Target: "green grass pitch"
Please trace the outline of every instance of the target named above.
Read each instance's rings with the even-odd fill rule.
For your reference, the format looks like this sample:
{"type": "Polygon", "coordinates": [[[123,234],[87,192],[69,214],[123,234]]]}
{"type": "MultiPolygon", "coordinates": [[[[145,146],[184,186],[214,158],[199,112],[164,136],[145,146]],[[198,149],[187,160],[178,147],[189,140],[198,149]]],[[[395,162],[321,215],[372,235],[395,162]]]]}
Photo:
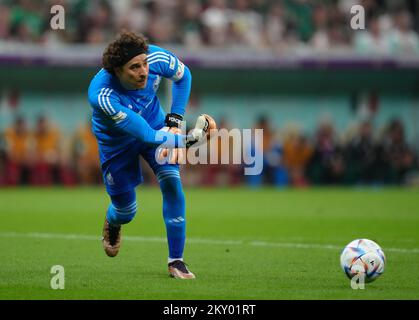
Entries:
{"type": "Polygon", "coordinates": [[[187,239],[184,258],[198,278],[192,281],[174,280],[167,276],[167,247],[161,209],[161,196],[158,189],[141,187],[136,190],[140,208],[134,220],[123,228],[123,242],[119,256],[108,258],[103,251],[100,239],[108,198],[103,188],[0,189],[0,299],[419,299],[419,193],[417,189],[328,189],[290,190],[262,189],[258,190],[238,189],[185,189],[187,204],[187,239]],[[383,276],[362,290],[353,290],[339,266],[340,250],[355,238],[367,238],[377,241],[382,247],[387,257],[386,269],[383,276]],[[65,290],[53,290],[50,286],[51,275],[50,270],[53,265],[62,265],[65,269],[65,290]]]}

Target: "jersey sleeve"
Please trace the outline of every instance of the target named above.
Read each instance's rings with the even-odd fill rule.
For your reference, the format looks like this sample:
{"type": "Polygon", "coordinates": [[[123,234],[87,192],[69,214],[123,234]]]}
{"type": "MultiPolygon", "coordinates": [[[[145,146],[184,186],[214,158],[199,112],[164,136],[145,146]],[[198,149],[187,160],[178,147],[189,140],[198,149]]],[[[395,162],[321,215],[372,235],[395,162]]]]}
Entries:
{"type": "Polygon", "coordinates": [[[148,62],[150,67],[153,72],[158,74],[173,81],[172,94],[172,100],[171,113],[175,113],[183,116],[189,99],[191,88],[192,76],[189,68],[182,63],[174,54],[167,50],[153,45],[151,48],[151,53],[148,54],[148,62]]]}
{"type": "Polygon", "coordinates": [[[154,45],[150,46],[153,50],[147,55],[149,67],[156,73],[166,78],[170,79],[174,81],[178,81],[183,78],[185,71],[185,65],[180,61],[176,55],[169,51],[160,47],[154,45]]]}
{"type": "Polygon", "coordinates": [[[179,147],[183,147],[185,144],[186,137],[182,135],[176,135],[169,132],[163,132],[159,130],[154,130],[146,121],[143,117],[123,105],[120,100],[117,93],[111,88],[103,87],[94,94],[89,95],[89,100],[94,109],[95,109],[102,114],[107,124],[113,127],[123,131],[148,144],[159,145],[170,148],[179,147]]]}

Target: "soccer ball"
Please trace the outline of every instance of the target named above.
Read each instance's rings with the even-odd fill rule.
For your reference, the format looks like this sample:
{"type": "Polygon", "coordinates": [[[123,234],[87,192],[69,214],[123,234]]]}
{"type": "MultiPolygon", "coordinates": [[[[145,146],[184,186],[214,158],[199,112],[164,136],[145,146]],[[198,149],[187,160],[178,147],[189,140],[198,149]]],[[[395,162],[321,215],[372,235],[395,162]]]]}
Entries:
{"type": "Polygon", "coordinates": [[[378,278],[384,271],[385,263],[385,256],[383,251],[379,245],[373,241],[368,239],[356,239],[348,244],[343,250],[340,257],[341,266],[346,275],[351,279],[360,272],[364,277],[365,282],[371,282],[378,278]]]}

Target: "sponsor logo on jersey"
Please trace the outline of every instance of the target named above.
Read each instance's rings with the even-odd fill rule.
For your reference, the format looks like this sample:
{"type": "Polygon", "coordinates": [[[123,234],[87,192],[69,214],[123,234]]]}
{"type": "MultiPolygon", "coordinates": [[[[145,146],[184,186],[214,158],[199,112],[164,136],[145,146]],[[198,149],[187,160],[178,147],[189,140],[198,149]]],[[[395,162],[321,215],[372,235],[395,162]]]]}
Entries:
{"type": "Polygon", "coordinates": [[[113,185],[115,184],[112,176],[110,172],[106,175],[106,181],[108,185],[113,185]]]}
{"type": "Polygon", "coordinates": [[[161,81],[161,77],[159,76],[157,76],[153,84],[153,90],[156,91],[158,90],[159,85],[161,81]]]}
{"type": "Polygon", "coordinates": [[[174,81],[180,80],[183,77],[184,73],[184,68],[185,68],[183,63],[180,60],[178,63],[178,67],[175,74],[172,78],[174,81]]]}
{"type": "Polygon", "coordinates": [[[119,122],[123,120],[127,117],[127,114],[121,111],[118,112],[118,113],[113,116],[112,115],[112,119],[118,123],[119,122]]]}
{"type": "Polygon", "coordinates": [[[169,68],[172,70],[174,70],[175,66],[175,62],[176,62],[175,58],[172,56],[170,56],[170,61],[169,68]]]}
{"type": "Polygon", "coordinates": [[[157,76],[156,80],[154,80],[153,85],[153,90],[156,91],[157,91],[157,88],[158,90],[160,84],[161,78],[160,76],[157,76]]]}

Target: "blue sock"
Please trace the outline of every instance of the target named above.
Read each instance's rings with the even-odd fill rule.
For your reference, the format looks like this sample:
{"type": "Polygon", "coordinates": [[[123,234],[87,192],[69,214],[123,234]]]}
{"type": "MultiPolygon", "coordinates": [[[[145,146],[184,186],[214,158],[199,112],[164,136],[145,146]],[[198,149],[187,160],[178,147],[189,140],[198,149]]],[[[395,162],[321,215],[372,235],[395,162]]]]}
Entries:
{"type": "Polygon", "coordinates": [[[111,200],[113,202],[109,205],[107,213],[107,219],[110,224],[114,225],[118,225],[125,224],[131,221],[134,217],[137,211],[137,207],[135,189],[128,191],[128,192],[112,196],[111,195],[111,200]]]}
{"type": "Polygon", "coordinates": [[[163,196],[163,215],[166,227],[169,251],[169,259],[183,258],[183,253],[186,235],[185,206],[185,200],[181,182],[178,170],[174,169],[160,171],[157,176],[163,196]]]}

